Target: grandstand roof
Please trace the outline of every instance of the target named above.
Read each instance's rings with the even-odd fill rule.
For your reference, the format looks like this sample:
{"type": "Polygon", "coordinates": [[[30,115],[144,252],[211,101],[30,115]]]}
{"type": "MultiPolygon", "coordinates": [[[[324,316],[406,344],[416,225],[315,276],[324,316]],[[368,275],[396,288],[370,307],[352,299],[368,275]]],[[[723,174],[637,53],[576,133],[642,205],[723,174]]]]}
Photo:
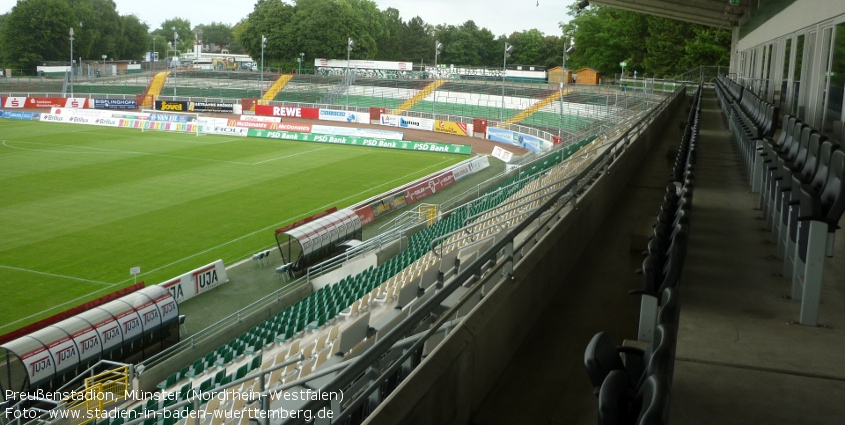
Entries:
{"type": "Polygon", "coordinates": [[[698,0],[694,1],[684,0],[590,0],[591,4],[606,6],[687,22],[726,29],[739,25],[740,21],[748,18],[765,0],[754,1],[748,0],[737,0],[738,5],[734,6],[731,1],[723,0],[698,0]]]}

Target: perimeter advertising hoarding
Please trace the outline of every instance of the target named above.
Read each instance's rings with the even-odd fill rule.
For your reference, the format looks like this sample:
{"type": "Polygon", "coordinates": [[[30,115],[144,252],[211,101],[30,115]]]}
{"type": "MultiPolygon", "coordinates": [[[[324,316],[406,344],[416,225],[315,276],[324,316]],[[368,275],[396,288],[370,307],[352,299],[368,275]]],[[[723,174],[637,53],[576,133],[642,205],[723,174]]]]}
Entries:
{"type": "Polygon", "coordinates": [[[255,129],[249,129],[248,133],[249,137],[254,137],[323,143],[358,146],[363,146],[407,150],[460,154],[468,155],[471,154],[471,146],[467,145],[448,144],[429,142],[420,142],[385,139],[348,136],[338,136],[304,133],[296,133],[276,131],[271,131],[255,129]]]}
{"type": "Polygon", "coordinates": [[[435,120],[434,129],[435,132],[456,135],[465,136],[469,135],[467,125],[468,124],[451,121],[435,120]]]}
{"type": "Polygon", "coordinates": [[[201,267],[169,280],[160,285],[167,289],[173,296],[177,303],[180,303],[210,290],[229,281],[224,264],[222,260],[218,260],[210,264],[201,267]]]}
{"type": "Polygon", "coordinates": [[[387,139],[402,140],[404,137],[404,132],[396,131],[384,130],[365,128],[341,127],[335,126],[313,125],[311,133],[349,136],[370,137],[387,139]]]}
{"type": "Polygon", "coordinates": [[[208,102],[188,102],[188,111],[195,112],[202,112],[225,113],[234,113],[235,104],[220,103],[208,102]]]}
{"type": "Polygon", "coordinates": [[[170,101],[156,100],[154,104],[154,109],[157,110],[163,111],[184,112],[188,112],[188,102],[184,101],[170,101]]]}
{"type": "Polygon", "coordinates": [[[38,98],[16,97],[7,97],[3,99],[3,108],[48,108],[57,107],[80,108],[85,108],[89,99],[85,98],[38,98]]]}
{"type": "Polygon", "coordinates": [[[408,204],[414,203],[443,189],[455,183],[455,178],[451,170],[447,172],[412,186],[405,190],[405,199],[408,204]]]}
{"type": "Polygon", "coordinates": [[[496,128],[488,127],[487,132],[487,138],[494,141],[510,144],[528,149],[535,152],[541,152],[545,149],[544,146],[546,142],[545,140],[526,134],[496,128]]]}
{"type": "Polygon", "coordinates": [[[337,59],[315,58],[314,63],[314,67],[332,67],[339,68],[366,69],[392,70],[397,71],[413,71],[413,62],[407,62],[376,61],[362,60],[349,60],[337,59]]]}
{"type": "Polygon", "coordinates": [[[353,111],[326,109],[319,109],[319,119],[322,120],[354,123],[358,121],[361,117],[365,118],[364,122],[368,122],[367,115],[366,113],[361,113],[353,111]]]}
{"type": "Polygon", "coordinates": [[[434,126],[434,120],[430,119],[410,117],[386,114],[381,114],[380,121],[381,125],[413,129],[417,129],[429,131],[432,131],[434,126]]]}
{"type": "Polygon", "coordinates": [[[128,110],[132,110],[137,109],[137,103],[135,99],[93,99],[93,105],[95,109],[109,109],[128,110]]]}
{"type": "Polygon", "coordinates": [[[0,110],[0,118],[10,119],[17,120],[39,120],[41,116],[41,113],[36,113],[16,111],[8,111],[0,110]]]}
{"type": "Polygon", "coordinates": [[[287,107],[267,105],[255,105],[255,111],[256,115],[264,116],[283,117],[291,117],[311,119],[319,119],[319,108],[313,108],[287,107]]]}

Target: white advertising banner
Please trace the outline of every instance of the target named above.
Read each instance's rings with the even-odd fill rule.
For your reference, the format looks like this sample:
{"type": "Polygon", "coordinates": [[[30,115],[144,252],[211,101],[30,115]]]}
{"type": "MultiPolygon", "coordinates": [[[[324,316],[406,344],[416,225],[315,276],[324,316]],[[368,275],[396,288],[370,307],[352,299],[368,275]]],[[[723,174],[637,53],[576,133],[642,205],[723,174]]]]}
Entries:
{"type": "Polygon", "coordinates": [[[489,161],[487,156],[480,156],[468,163],[464,164],[452,169],[452,173],[456,181],[489,167],[489,161]]]}
{"type": "Polygon", "coordinates": [[[342,68],[363,69],[405,71],[413,71],[413,62],[407,62],[376,61],[362,60],[352,60],[336,59],[316,58],[314,61],[314,67],[327,67],[342,68]]]}
{"type": "Polygon", "coordinates": [[[356,137],[367,137],[388,139],[397,140],[403,140],[404,134],[403,132],[384,130],[361,128],[314,125],[313,124],[311,132],[317,134],[338,135],[356,137]]]}
{"type": "Polygon", "coordinates": [[[254,115],[240,115],[240,120],[245,121],[252,121],[263,122],[278,123],[282,122],[281,117],[262,116],[254,115]]]}
{"type": "Polygon", "coordinates": [[[346,122],[369,122],[369,114],[352,111],[337,110],[331,109],[319,109],[319,120],[346,122]]]}
{"type": "Polygon", "coordinates": [[[400,116],[396,115],[382,114],[380,123],[383,125],[395,127],[433,131],[435,121],[431,119],[420,118],[400,116]]]}
{"type": "Polygon", "coordinates": [[[218,260],[213,263],[191,271],[161,284],[166,289],[172,294],[178,304],[179,303],[212,289],[228,281],[226,270],[222,260],[218,260]]]}
{"type": "Polygon", "coordinates": [[[496,145],[493,150],[492,155],[496,158],[500,159],[506,163],[510,162],[513,156],[513,153],[502,148],[496,145]]]}

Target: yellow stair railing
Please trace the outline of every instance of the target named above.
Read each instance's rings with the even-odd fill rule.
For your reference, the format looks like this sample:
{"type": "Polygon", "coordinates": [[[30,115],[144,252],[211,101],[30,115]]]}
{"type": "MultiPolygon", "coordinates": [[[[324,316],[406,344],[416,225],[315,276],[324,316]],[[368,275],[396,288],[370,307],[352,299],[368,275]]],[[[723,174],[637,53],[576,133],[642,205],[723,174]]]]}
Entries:
{"type": "Polygon", "coordinates": [[[420,214],[424,219],[429,227],[436,221],[438,208],[437,205],[428,204],[424,204],[419,206],[418,210],[420,214]]]}
{"type": "Polygon", "coordinates": [[[294,76],[291,74],[284,74],[279,77],[264,94],[260,100],[269,101],[273,100],[276,96],[285,86],[292,78],[294,76]]]}
{"type": "Polygon", "coordinates": [[[410,109],[441,86],[445,81],[441,79],[442,80],[436,80],[418,92],[412,97],[403,103],[396,109],[391,112],[391,114],[399,114],[410,109]]]}
{"type": "Polygon", "coordinates": [[[549,105],[571,91],[571,89],[565,89],[567,90],[557,91],[551,95],[537,102],[533,105],[507,120],[504,121],[501,126],[505,126],[517,123],[522,121],[541,109],[549,105]]]}
{"type": "Polygon", "coordinates": [[[114,369],[105,371],[97,375],[85,379],[83,388],[80,392],[76,392],[63,400],[66,411],[80,411],[78,415],[68,414],[69,422],[73,425],[83,425],[92,423],[99,418],[110,405],[119,404],[123,401],[129,388],[129,374],[128,365],[114,369]]]}

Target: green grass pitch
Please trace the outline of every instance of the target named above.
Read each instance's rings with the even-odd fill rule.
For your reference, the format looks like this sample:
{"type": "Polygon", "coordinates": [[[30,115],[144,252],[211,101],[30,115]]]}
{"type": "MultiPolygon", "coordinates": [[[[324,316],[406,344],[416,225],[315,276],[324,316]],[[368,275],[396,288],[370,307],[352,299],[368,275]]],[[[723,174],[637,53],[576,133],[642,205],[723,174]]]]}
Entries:
{"type": "Polygon", "coordinates": [[[342,208],[466,159],[466,156],[221,136],[205,136],[78,125],[0,120],[0,335],[133,283],[128,270],[135,265],[143,268],[139,279],[154,285],[220,258],[228,265],[274,245],[273,229],[334,206],[342,208]]]}

